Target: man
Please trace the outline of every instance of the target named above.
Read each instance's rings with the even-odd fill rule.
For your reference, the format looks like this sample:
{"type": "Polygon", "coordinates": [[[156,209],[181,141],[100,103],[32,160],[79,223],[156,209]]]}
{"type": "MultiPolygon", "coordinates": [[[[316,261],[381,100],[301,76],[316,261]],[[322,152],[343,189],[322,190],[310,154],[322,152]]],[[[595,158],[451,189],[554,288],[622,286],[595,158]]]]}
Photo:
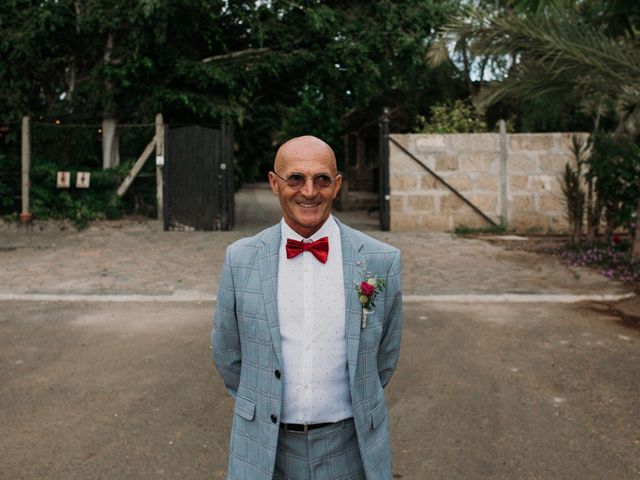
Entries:
{"type": "Polygon", "coordinates": [[[398,361],[402,320],[400,251],[339,223],[331,214],[331,206],[342,184],[332,149],[319,138],[304,136],[287,141],[278,151],[269,180],[273,192],[279,199],[284,219],[280,223],[254,236],[240,240],[228,247],[221,276],[212,339],[212,356],[226,387],[235,400],[227,478],[237,480],[276,479],[392,479],[391,456],[383,387],[389,382],[398,361]]]}

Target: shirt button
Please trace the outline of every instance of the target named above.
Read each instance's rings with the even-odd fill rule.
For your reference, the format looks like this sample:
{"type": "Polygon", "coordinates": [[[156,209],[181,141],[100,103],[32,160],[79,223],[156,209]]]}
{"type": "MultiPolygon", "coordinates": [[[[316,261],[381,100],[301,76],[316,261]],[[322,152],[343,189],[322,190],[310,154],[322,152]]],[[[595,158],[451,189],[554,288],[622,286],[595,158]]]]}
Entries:
{"type": "Polygon", "coordinates": [[[271,420],[273,424],[277,423],[277,419],[278,420],[276,415],[272,414],[270,417],[271,420]]]}
{"type": "Polygon", "coordinates": [[[276,378],[279,379],[281,378],[281,374],[280,370],[276,369],[274,373],[276,378]]]}

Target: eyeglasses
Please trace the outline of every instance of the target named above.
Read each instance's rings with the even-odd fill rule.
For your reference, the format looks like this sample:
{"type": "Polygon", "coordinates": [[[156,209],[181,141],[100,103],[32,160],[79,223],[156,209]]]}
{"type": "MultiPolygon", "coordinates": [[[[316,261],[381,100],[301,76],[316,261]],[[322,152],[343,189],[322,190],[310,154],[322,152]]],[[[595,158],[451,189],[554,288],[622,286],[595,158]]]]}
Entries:
{"type": "Polygon", "coordinates": [[[287,186],[293,189],[301,189],[305,185],[307,178],[311,179],[315,188],[320,189],[324,189],[330,187],[336,180],[325,174],[319,174],[312,177],[310,176],[305,176],[301,174],[295,173],[285,178],[279,175],[275,172],[273,172],[278,178],[286,182],[287,186]]]}

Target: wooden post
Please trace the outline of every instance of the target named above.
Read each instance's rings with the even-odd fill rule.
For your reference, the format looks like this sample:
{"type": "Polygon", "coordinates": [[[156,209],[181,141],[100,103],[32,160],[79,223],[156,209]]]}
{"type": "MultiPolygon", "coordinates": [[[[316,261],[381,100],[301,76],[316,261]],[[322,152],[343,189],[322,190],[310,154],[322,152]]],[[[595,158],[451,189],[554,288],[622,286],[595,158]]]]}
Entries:
{"type": "Polygon", "coordinates": [[[508,173],[507,169],[508,167],[507,163],[508,157],[507,143],[506,124],[502,118],[499,122],[500,148],[500,198],[501,220],[501,225],[505,227],[508,225],[508,173]]]}
{"type": "Polygon", "coordinates": [[[31,146],[30,121],[30,117],[25,115],[22,119],[21,138],[21,182],[22,210],[20,216],[21,221],[24,223],[28,222],[31,218],[29,197],[30,183],[31,146]]]}
{"type": "Polygon", "coordinates": [[[164,154],[165,127],[163,121],[163,114],[157,113],[155,120],[155,131],[156,167],[156,176],[157,190],[156,194],[157,198],[157,216],[158,220],[163,220],[163,176],[164,154]]]}

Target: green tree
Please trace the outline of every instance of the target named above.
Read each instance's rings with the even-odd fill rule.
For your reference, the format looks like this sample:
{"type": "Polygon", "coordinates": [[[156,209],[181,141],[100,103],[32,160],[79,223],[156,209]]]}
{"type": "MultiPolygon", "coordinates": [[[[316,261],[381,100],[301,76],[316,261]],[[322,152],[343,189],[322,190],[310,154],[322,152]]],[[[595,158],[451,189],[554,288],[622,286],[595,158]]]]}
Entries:
{"type": "MultiPolygon", "coordinates": [[[[442,31],[451,35],[465,35],[474,37],[473,49],[479,55],[509,55],[515,60],[502,80],[491,84],[483,93],[483,104],[492,104],[506,97],[533,99],[545,99],[561,96],[567,101],[579,105],[593,116],[595,129],[599,128],[603,117],[610,116],[615,120],[614,136],[627,136],[637,141],[640,134],[640,56],[636,33],[640,24],[640,8],[636,3],[620,1],[602,2],[593,0],[580,2],[528,2],[535,4],[535,15],[525,15],[512,9],[497,13],[482,10],[466,9],[454,18],[442,31]]],[[[636,211],[633,257],[640,258],[640,202],[636,211]]]]}

